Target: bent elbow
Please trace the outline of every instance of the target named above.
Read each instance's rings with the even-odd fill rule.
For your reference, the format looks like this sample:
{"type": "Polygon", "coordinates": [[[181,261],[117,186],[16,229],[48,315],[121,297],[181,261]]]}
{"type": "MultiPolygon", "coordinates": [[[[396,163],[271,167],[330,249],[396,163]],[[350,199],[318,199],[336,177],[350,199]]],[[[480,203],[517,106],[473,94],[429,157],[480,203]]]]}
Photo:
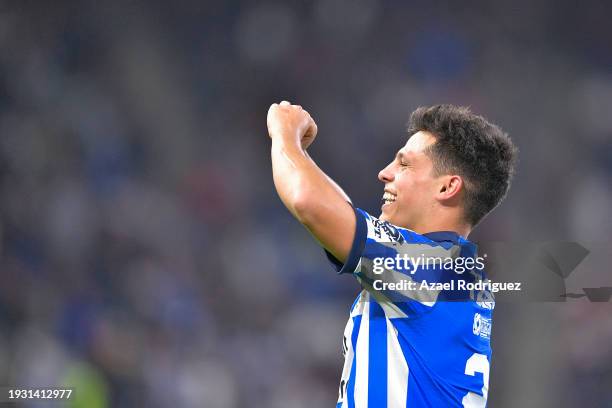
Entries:
{"type": "Polygon", "coordinates": [[[303,191],[299,191],[293,194],[292,201],[292,206],[293,212],[296,218],[303,224],[307,226],[313,221],[315,203],[311,194],[303,191]]]}

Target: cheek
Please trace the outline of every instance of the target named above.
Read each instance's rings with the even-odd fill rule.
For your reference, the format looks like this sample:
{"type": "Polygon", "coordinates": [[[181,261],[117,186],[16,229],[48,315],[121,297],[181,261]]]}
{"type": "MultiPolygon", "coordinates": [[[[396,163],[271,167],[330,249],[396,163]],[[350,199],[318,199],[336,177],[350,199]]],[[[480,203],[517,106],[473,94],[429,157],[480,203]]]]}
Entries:
{"type": "Polygon", "coordinates": [[[423,171],[414,177],[413,181],[416,188],[417,188],[422,192],[432,192],[435,187],[435,181],[432,177],[429,171],[423,171]]]}
{"type": "Polygon", "coordinates": [[[400,180],[398,184],[401,186],[403,192],[409,195],[413,195],[410,193],[416,191],[423,192],[428,189],[428,181],[426,178],[420,177],[414,174],[409,174],[411,175],[407,175],[400,180]]]}
{"type": "Polygon", "coordinates": [[[396,178],[396,183],[399,188],[402,203],[411,204],[422,203],[426,202],[431,195],[433,186],[431,178],[424,174],[418,174],[411,172],[409,173],[405,172],[397,175],[396,178]]]}
{"type": "Polygon", "coordinates": [[[413,174],[412,177],[406,177],[401,180],[399,184],[401,188],[401,198],[402,204],[410,206],[419,205],[425,205],[430,199],[432,195],[432,184],[431,179],[424,177],[415,177],[413,174]]]}

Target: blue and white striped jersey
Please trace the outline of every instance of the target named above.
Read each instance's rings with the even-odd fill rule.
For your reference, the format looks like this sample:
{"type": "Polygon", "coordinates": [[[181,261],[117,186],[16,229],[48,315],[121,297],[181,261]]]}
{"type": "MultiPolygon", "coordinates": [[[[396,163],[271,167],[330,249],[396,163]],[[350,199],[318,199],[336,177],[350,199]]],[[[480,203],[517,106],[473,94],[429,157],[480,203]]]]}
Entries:
{"type": "Polygon", "coordinates": [[[440,284],[454,285],[460,280],[475,282],[484,280],[484,270],[459,273],[455,270],[438,266],[431,268],[417,267],[414,261],[407,265],[396,265],[381,272],[373,272],[377,257],[393,258],[399,255],[438,257],[449,259],[476,257],[476,246],[453,232],[436,232],[422,235],[379,220],[360,209],[355,209],[357,225],[353,246],[344,265],[327,253],[330,259],[340,273],[353,273],[363,288],[351,308],[343,339],[345,362],[342,373],[337,407],[345,408],[486,407],[491,352],[490,341],[493,303],[491,293],[485,290],[459,290],[453,285],[453,290],[428,288],[440,284]],[[399,290],[380,287],[381,282],[396,282],[402,280],[412,281],[418,290],[399,290]],[[427,288],[421,286],[425,280],[427,288]]]}

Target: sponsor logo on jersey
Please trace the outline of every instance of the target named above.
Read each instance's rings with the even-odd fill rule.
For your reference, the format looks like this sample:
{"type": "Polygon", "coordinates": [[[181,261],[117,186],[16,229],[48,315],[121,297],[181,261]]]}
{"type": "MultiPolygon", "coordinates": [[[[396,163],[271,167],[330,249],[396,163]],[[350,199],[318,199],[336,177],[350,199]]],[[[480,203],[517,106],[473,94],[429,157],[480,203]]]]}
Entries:
{"type": "Polygon", "coordinates": [[[483,316],[479,313],[475,313],[473,323],[473,334],[481,337],[485,339],[490,339],[491,329],[491,319],[487,318],[483,316]]]}

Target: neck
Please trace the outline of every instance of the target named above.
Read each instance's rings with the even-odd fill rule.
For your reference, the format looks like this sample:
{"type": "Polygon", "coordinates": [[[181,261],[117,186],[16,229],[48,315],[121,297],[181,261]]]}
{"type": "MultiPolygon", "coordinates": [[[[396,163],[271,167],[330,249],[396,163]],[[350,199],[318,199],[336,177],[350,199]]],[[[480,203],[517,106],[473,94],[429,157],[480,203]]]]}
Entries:
{"type": "Polygon", "coordinates": [[[453,231],[465,238],[467,238],[472,229],[470,225],[456,220],[457,219],[447,219],[444,216],[432,218],[425,222],[420,222],[415,225],[408,227],[417,233],[422,234],[439,231],[453,231]]]}

